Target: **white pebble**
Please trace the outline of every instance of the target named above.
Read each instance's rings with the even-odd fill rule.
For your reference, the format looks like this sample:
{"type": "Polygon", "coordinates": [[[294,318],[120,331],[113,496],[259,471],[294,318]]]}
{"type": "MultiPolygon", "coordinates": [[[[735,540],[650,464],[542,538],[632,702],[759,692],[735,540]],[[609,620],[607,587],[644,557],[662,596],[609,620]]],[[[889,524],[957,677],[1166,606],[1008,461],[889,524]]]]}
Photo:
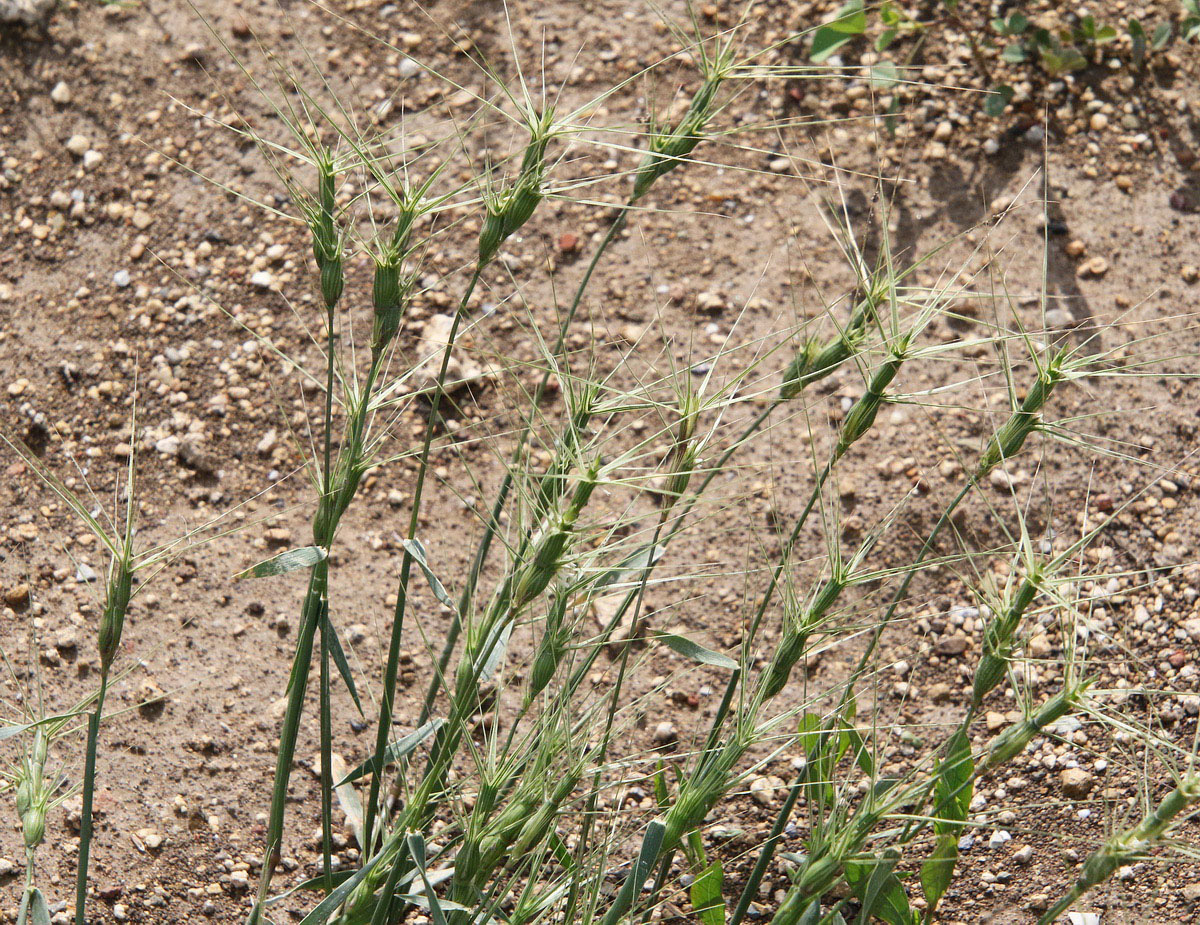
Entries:
{"type": "Polygon", "coordinates": [[[84,135],[77,134],[71,137],[66,143],[66,148],[68,152],[77,157],[82,157],[89,149],[91,145],[90,140],[84,135]]]}
{"type": "Polygon", "coordinates": [[[60,80],[53,88],[50,93],[50,98],[55,104],[62,105],[66,105],[71,102],[72,96],[69,86],[64,82],[60,80]]]}

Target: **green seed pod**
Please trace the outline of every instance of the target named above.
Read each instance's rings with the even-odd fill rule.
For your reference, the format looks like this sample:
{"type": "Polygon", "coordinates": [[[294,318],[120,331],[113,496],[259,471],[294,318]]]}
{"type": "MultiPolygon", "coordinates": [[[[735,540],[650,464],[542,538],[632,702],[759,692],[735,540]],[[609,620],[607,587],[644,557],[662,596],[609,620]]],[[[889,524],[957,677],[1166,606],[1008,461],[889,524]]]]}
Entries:
{"type": "Polygon", "coordinates": [[[598,458],[591,464],[586,472],[581,476],[563,519],[566,525],[572,525],[588,502],[596,486],[600,467],[598,458]]]}
{"type": "Polygon", "coordinates": [[[481,264],[489,263],[495,256],[503,239],[503,219],[500,214],[489,209],[485,217],[478,244],[479,260],[481,264]]]}
{"type": "Polygon", "coordinates": [[[798,628],[785,634],[774,654],[764,676],[763,685],[764,699],[774,698],[787,684],[791,671],[805,651],[809,635],[804,629],[798,628]]]}
{"type": "Polygon", "coordinates": [[[1037,578],[1031,577],[1023,581],[1001,615],[989,624],[984,635],[983,648],[984,652],[974,680],[972,697],[974,706],[978,708],[986,695],[997,686],[1006,674],[1016,631],[1025,612],[1035,597],[1038,589],[1037,578]]]}
{"type": "Polygon", "coordinates": [[[828,579],[816,596],[810,608],[809,615],[806,622],[811,625],[823,617],[836,602],[847,585],[842,579],[835,577],[828,579]]]}
{"type": "Polygon", "coordinates": [[[551,136],[550,127],[553,112],[548,110],[541,118],[538,125],[531,129],[531,139],[525,150],[520,171],[511,189],[490,199],[486,204],[486,214],[478,245],[478,265],[482,267],[493,260],[503,242],[527,222],[542,200],[545,151],[551,136]]]}
{"type": "Polygon", "coordinates": [[[847,450],[869,430],[875,421],[883,396],[867,393],[855,403],[846,416],[835,452],[836,456],[840,458],[847,450]]]}
{"type": "Polygon", "coordinates": [[[1020,452],[1029,436],[1041,422],[1041,409],[1062,377],[1062,373],[1053,365],[1040,374],[1019,408],[992,436],[980,459],[975,476],[976,481],[983,478],[1004,461],[1014,457],[1020,452]]]}
{"type": "Polygon", "coordinates": [[[32,849],[40,845],[44,837],[45,829],[45,804],[39,800],[29,807],[21,817],[25,848],[32,849]]]}
{"type": "Polygon", "coordinates": [[[561,805],[574,789],[580,779],[577,772],[564,774],[547,798],[528,819],[509,848],[510,854],[515,858],[522,857],[536,845],[543,843],[548,832],[557,818],[561,805]]]}
{"type": "Polygon", "coordinates": [[[32,805],[32,799],[34,790],[33,783],[29,777],[22,774],[16,786],[15,799],[16,807],[19,817],[23,819],[29,811],[32,805]]]}
{"type": "Polygon", "coordinates": [[[977,708],[981,705],[986,694],[995,688],[1006,675],[1008,664],[1008,650],[993,652],[985,652],[982,656],[974,678],[972,697],[973,706],[977,708]]]}
{"type": "Polygon", "coordinates": [[[321,296],[327,311],[332,311],[340,299],[344,286],[344,278],[342,262],[340,254],[320,265],[320,278],[321,296]]]}
{"type": "Polygon", "coordinates": [[[32,761],[39,769],[43,768],[46,762],[48,755],[49,739],[43,727],[39,725],[36,729],[34,735],[32,751],[32,761]]]}
{"type": "Polygon", "coordinates": [[[399,261],[388,257],[376,261],[373,284],[373,319],[371,341],[372,358],[376,360],[392,341],[398,331],[403,313],[404,304],[399,261]]]}
{"type": "Polygon", "coordinates": [[[870,429],[884,400],[887,386],[893,381],[903,362],[903,357],[891,356],[875,371],[864,394],[847,413],[835,452],[839,458],[870,429]]]}
{"type": "Polygon", "coordinates": [[[104,609],[102,614],[98,632],[98,647],[102,669],[106,672],[114,659],[119,647],[125,618],[132,591],[133,572],[128,562],[123,557],[113,560],[109,575],[104,609]]]}
{"type": "Polygon", "coordinates": [[[529,687],[525,697],[525,705],[529,704],[543,691],[553,678],[556,672],[560,658],[561,648],[557,645],[555,640],[543,638],[531,667],[529,687]]]}
{"type": "Polygon", "coordinates": [[[704,81],[691,101],[688,109],[674,128],[652,133],[647,152],[636,171],[631,199],[635,201],[641,198],[659,178],[669,172],[691,154],[702,138],[712,113],[715,96],[724,79],[723,74],[715,73],[704,81]]]}
{"type": "Polygon", "coordinates": [[[532,216],[543,197],[540,187],[540,183],[522,183],[515,189],[514,193],[506,204],[504,229],[506,238],[523,226],[532,216]]]}
{"type": "Polygon", "coordinates": [[[522,570],[516,582],[512,597],[512,606],[515,611],[521,610],[547,588],[557,572],[559,562],[571,532],[566,529],[557,529],[545,534],[539,542],[531,559],[522,570]]]}
{"type": "Polygon", "coordinates": [[[1023,751],[1030,741],[1048,725],[1063,717],[1073,709],[1078,695],[1076,691],[1064,691],[1047,701],[1035,714],[1009,726],[993,739],[989,746],[985,760],[979,772],[982,775],[1005,763],[1023,751]]]}
{"type": "Polygon", "coordinates": [[[804,897],[818,897],[824,894],[837,880],[841,874],[841,866],[836,859],[828,856],[817,858],[810,858],[803,869],[797,882],[797,888],[804,897]]]}
{"type": "Polygon", "coordinates": [[[796,353],[783,374],[783,382],[780,388],[780,399],[787,401],[792,400],[800,394],[808,383],[808,377],[813,370],[815,358],[821,350],[819,343],[815,338],[808,338],[796,353]]]}

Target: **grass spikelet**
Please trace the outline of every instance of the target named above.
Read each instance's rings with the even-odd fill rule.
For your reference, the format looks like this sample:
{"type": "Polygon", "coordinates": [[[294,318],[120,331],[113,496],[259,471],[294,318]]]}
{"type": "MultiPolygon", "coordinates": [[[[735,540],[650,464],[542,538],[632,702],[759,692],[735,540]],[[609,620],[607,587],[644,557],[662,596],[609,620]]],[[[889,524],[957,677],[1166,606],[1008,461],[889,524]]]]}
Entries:
{"type": "Polygon", "coordinates": [[[1106,881],[1118,869],[1143,857],[1193,805],[1200,801],[1200,778],[1193,774],[1186,777],[1136,826],[1111,838],[1085,860],[1080,874],[1068,893],[1061,898],[1039,918],[1039,925],[1051,925],[1080,898],[1092,889],[1106,881]]]}

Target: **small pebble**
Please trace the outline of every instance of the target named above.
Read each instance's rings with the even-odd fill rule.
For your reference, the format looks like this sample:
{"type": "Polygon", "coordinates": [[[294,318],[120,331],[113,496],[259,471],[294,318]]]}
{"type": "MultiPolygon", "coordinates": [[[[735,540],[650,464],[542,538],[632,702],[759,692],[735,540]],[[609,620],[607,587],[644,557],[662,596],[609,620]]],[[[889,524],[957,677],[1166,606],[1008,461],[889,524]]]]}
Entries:
{"type": "Polygon", "coordinates": [[[66,146],[67,151],[73,155],[82,158],[85,153],[90,149],[91,145],[90,141],[85,135],[77,134],[68,139],[66,146]]]}

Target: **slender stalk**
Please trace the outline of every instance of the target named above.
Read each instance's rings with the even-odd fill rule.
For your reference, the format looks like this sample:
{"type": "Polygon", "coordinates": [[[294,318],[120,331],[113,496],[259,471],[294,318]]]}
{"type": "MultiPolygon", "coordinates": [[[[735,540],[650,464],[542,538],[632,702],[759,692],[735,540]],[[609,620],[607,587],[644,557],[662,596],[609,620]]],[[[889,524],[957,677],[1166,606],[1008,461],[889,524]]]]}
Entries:
{"type": "Polygon", "coordinates": [[[101,675],[100,686],[94,709],[89,715],[88,724],[80,822],[80,837],[77,867],[75,912],[74,925],[85,925],[85,919],[90,850],[93,833],[93,805],[99,730],[108,680],[107,668],[103,668],[101,675]]]}
{"type": "Polygon", "coordinates": [[[331,625],[328,614],[328,602],[320,620],[319,716],[320,730],[320,753],[321,769],[320,778],[322,846],[322,869],[327,893],[333,890],[332,865],[332,730],[330,692],[331,683],[329,666],[331,625]]]}
{"type": "MultiPolygon", "coordinates": [[[[332,784],[331,767],[332,741],[329,668],[330,646],[329,634],[330,630],[328,596],[327,592],[321,608],[319,625],[320,633],[319,712],[321,769],[319,786],[321,807],[322,861],[326,892],[332,890],[332,784]]],[[[330,304],[326,313],[327,353],[327,377],[325,397],[322,484],[323,501],[333,497],[332,445],[335,331],[334,305],[330,304]]],[[[332,526],[327,540],[326,554],[332,544],[333,533],[332,526]]]]}
{"type": "Polygon", "coordinates": [[[774,855],[774,852],[804,784],[802,769],[790,788],[783,805],[777,815],[770,834],[760,850],[758,859],[743,889],[728,925],[739,925],[746,914],[774,855]]]}
{"type": "MultiPolygon", "coordinates": [[[[520,433],[478,546],[454,615],[438,659],[437,667],[430,681],[418,721],[419,726],[428,720],[439,688],[442,684],[455,646],[461,633],[462,617],[471,605],[478,581],[487,560],[492,543],[499,529],[501,515],[506,506],[514,480],[513,473],[520,460],[532,430],[535,416],[551,377],[552,370],[548,368],[543,374],[536,387],[530,403],[531,412],[520,433]]],[[[552,355],[559,358],[564,348],[567,335],[594,272],[602,256],[623,227],[633,203],[631,199],[621,209],[596,249],[576,289],[568,310],[560,322],[552,355]]]]}
{"type": "MultiPolygon", "coordinates": [[[[429,465],[429,459],[447,372],[461,323],[466,313],[468,303],[480,279],[484,267],[481,263],[476,265],[456,309],[443,351],[430,402],[430,407],[424,432],[406,538],[415,540],[419,524],[423,492],[429,465]]],[[[406,612],[413,557],[410,547],[406,545],[402,559],[380,703],[375,756],[378,765],[387,747],[394,707],[400,647],[406,612]]],[[[364,829],[364,851],[369,851],[374,842],[374,826],[379,807],[382,767],[371,777],[364,829]]],[[[419,725],[428,717],[424,713],[419,725]]]]}
{"type": "Polygon", "coordinates": [[[281,729],[263,863],[257,895],[246,925],[257,925],[260,921],[274,871],[280,860],[288,786],[306,689],[315,635],[327,596],[328,580],[328,558],[323,558],[313,566],[302,612],[288,690],[288,701],[281,729]]]}

